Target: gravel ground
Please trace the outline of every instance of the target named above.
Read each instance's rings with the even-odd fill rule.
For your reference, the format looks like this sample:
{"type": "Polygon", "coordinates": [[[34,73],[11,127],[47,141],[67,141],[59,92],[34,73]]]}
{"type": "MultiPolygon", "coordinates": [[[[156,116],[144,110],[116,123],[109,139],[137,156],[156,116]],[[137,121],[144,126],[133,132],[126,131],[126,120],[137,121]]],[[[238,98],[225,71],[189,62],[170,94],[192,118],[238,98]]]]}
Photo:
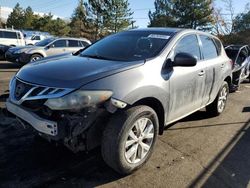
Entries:
{"type": "Polygon", "coordinates": [[[239,92],[231,94],[225,111],[220,117],[210,117],[202,110],[168,127],[165,131],[163,135],[158,137],[158,141],[154,153],[148,163],[143,168],[131,175],[127,176],[120,176],[107,166],[106,166],[101,157],[100,147],[88,153],[82,153],[74,154],[63,147],[52,144],[45,141],[36,136],[31,128],[22,126],[17,120],[5,116],[4,102],[8,94],[8,81],[18,69],[18,66],[2,61],[0,64],[0,187],[91,187],[95,186],[106,187],[207,187],[219,188],[224,187],[250,187],[250,131],[249,127],[250,123],[250,84],[243,83],[239,92]]]}

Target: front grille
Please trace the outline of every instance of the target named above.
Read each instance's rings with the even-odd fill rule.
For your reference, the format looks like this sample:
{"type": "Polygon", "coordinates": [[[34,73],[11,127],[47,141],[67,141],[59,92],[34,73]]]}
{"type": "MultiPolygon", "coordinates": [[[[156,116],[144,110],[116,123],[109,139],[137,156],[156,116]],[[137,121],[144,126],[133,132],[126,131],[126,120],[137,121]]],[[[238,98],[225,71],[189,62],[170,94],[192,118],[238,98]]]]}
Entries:
{"type": "Polygon", "coordinates": [[[38,85],[33,84],[25,82],[19,79],[14,77],[12,81],[11,79],[10,86],[10,97],[13,102],[17,104],[21,104],[25,101],[31,101],[40,100],[44,101],[44,99],[55,98],[65,96],[63,95],[67,94],[73,90],[74,89],[62,88],[57,88],[49,87],[38,85]]]}
{"type": "Polygon", "coordinates": [[[16,100],[20,100],[32,87],[32,85],[27,84],[18,80],[16,80],[14,95],[16,100]]]}

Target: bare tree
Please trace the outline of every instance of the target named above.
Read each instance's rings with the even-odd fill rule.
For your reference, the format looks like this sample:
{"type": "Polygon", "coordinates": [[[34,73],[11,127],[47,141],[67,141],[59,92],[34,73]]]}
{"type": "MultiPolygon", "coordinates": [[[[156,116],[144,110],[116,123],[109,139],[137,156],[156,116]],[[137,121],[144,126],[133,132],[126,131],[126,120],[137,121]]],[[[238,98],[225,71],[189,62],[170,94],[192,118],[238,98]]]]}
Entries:
{"type": "Polygon", "coordinates": [[[232,0],[222,0],[224,4],[225,9],[214,7],[213,15],[214,25],[214,31],[213,29],[214,34],[218,35],[222,35],[231,34],[233,31],[234,26],[235,12],[232,0]]]}

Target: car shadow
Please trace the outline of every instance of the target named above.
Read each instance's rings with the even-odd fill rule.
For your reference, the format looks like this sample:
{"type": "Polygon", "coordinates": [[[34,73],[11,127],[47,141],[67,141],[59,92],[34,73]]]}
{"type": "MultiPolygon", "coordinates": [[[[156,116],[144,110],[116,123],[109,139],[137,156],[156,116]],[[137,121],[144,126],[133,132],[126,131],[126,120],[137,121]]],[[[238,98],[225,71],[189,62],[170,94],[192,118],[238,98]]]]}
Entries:
{"type": "Polygon", "coordinates": [[[0,115],[1,122],[5,122],[5,124],[0,123],[0,154],[0,185],[4,187],[14,187],[17,185],[20,187],[46,187],[50,185],[56,185],[60,187],[68,187],[73,185],[79,185],[85,187],[93,187],[117,180],[123,176],[119,175],[106,165],[101,156],[100,147],[88,153],[83,152],[75,154],[61,145],[57,145],[54,143],[50,143],[35,135],[31,128],[25,128],[14,119],[12,118],[9,125],[4,118],[10,118],[0,115]]]}
{"type": "Polygon", "coordinates": [[[7,62],[5,63],[0,63],[0,71],[4,69],[17,69],[21,68],[21,65],[20,65],[13,63],[7,62]]]}
{"type": "Polygon", "coordinates": [[[244,188],[249,187],[250,177],[250,146],[250,118],[244,125],[237,133],[227,144],[214,158],[204,169],[192,182],[189,187],[211,187],[215,188],[228,187],[240,187],[244,188]]]}

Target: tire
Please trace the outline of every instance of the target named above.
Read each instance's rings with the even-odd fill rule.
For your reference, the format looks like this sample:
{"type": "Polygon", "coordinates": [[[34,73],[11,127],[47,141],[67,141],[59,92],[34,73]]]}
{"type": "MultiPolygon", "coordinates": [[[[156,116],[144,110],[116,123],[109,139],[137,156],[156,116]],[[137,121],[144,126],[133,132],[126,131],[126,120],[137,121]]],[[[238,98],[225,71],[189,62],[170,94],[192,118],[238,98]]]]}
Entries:
{"type": "Polygon", "coordinates": [[[143,166],[150,157],[154,148],[159,129],[159,124],[157,115],[153,109],[147,106],[136,106],[124,111],[119,111],[116,115],[112,116],[104,131],[102,141],[102,155],[105,162],[112,168],[116,171],[121,174],[129,174],[143,166]],[[143,130],[143,125],[145,125],[143,133],[149,131],[149,134],[144,134],[150,138],[143,138],[137,128],[141,125],[143,130]],[[131,135],[138,140],[134,141],[130,135],[131,135]],[[142,145],[145,149],[145,145],[147,145],[146,150],[142,149],[142,145]],[[132,152],[135,149],[138,152],[132,152]],[[128,146],[126,148],[126,142],[128,146]],[[136,137],[140,135],[141,137],[136,137]],[[137,123],[137,126],[134,124],[137,123]],[[130,156],[131,153],[133,154],[130,156]]]}
{"type": "Polygon", "coordinates": [[[39,54],[33,54],[30,59],[30,62],[33,62],[38,60],[42,58],[43,58],[43,56],[39,54]]]}
{"type": "Polygon", "coordinates": [[[224,110],[225,109],[228,96],[229,92],[229,88],[228,83],[224,81],[217,95],[217,96],[213,102],[206,107],[206,111],[213,116],[217,116],[221,114],[224,110]]]}

